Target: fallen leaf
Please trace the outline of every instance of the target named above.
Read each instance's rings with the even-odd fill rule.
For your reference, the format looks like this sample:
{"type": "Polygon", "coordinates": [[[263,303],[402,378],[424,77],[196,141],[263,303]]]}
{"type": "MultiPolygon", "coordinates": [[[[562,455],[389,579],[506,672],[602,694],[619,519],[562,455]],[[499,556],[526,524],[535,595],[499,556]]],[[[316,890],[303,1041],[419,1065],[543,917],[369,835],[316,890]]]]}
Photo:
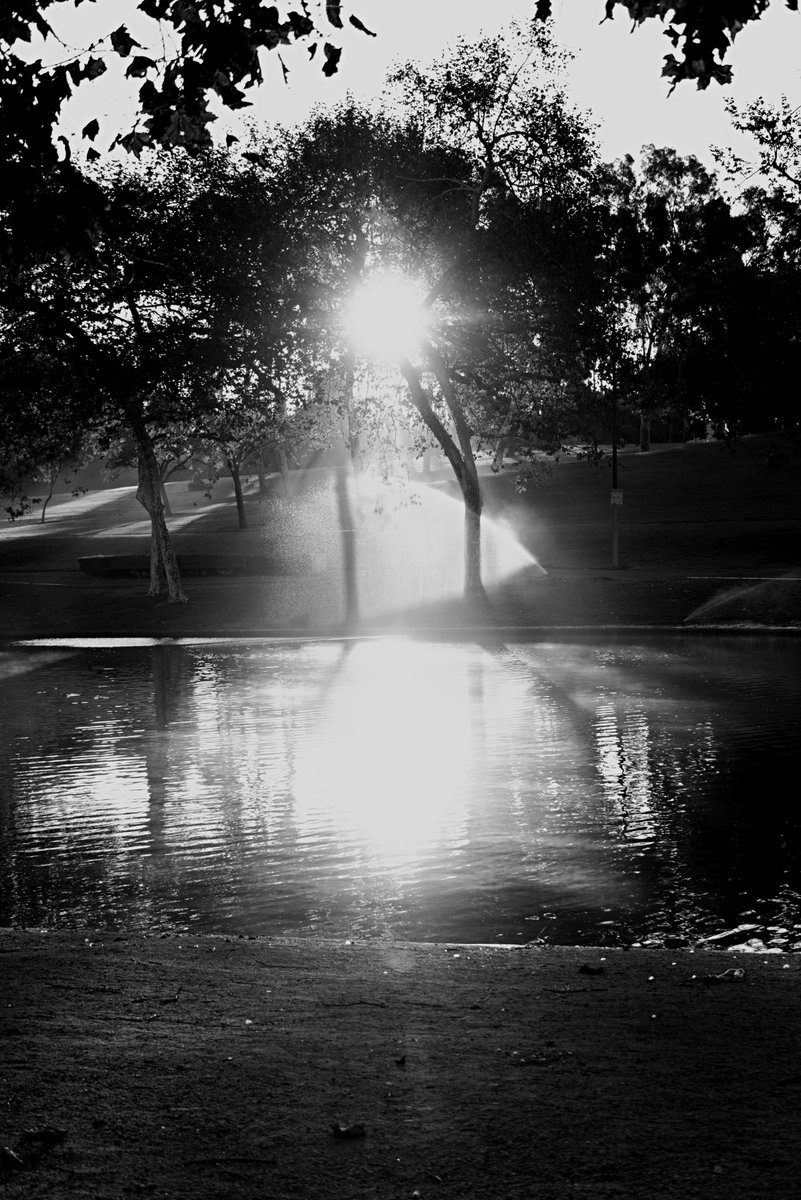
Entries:
{"type": "Polygon", "coordinates": [[[360,1122],[344,1126],[338,1122],[332,1126],[333,1135],[338,1138],[345,1139],[353,1139],[364,1138],[366,1135],[366,1130],[364,1124],[360,1122]]]}

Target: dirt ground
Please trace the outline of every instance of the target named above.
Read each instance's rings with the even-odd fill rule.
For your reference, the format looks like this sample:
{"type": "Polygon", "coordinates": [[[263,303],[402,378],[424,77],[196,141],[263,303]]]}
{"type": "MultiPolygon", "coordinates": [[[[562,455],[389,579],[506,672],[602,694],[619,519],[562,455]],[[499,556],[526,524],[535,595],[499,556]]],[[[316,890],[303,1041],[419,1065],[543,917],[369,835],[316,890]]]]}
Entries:
{"type": "Polygon", "coordinates": [[[518,948],[399,944],[330,944],[314,941],[5,932],[0,935],[3,1037],[0,1194],[7,1198],[258,1197],[499,1200],[579,1196],[721,1200],[796,1197],[801,1133],[801,958],[716,952],[518,948]]]}
{"type": "MultiPolygon", "coordinates": [[[[128,1197],[480,1200],[592,1197],[719,1200],[796,1197],[801,1144],[801,956],[765,953],[456,946],[5,930],[0,942],[0,1200],[123,1200],[128,1197]]],[[[799,473],[768,475],[753,447],[737,459],[715,457],[720,447],[687,447],[625,461],[620,568],[611,569],[608,482],[569,462],[544,491],[516,500],[509,478],[487,482],[487,508],[504,514],[547,571],[495,590],[481,619],[455,602],[402,615],[410,626],[427,632],[529,636],[580,626],[678,625],[704,636],[718,627],[797,632],[801,624],[799,473]]],[[[53,505],[53,519],[41,530],[32,521],[0,534],[0,642],[35,637],[313,634],[302,605],[278,601],[274,581],[250,577],[192,579],[187,606],[147,598],[142,580],[90,578],[77,568],[79,554],[137,552],[145,547],[130,494],[114,494],[98,509],[53,505]]],[[[181,547],[231,552],[230,509],[212,506],[178,536],[181,547]]],[[[238,548],[259,535],[255,502],[253,531],[239,537],[238,548]]]]}

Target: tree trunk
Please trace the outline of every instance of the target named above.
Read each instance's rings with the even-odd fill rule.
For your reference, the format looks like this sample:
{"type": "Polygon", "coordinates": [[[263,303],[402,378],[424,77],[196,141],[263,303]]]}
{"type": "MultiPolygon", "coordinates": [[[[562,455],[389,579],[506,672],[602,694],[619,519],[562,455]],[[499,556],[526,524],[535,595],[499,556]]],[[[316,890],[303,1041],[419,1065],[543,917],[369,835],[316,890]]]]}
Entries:
{"type": "Polygon", "coordinates": [[[238,520],[238,526],[240,530],[248,528],[248,524],[241,483],[240,473],[238,464],[234,458],[230,456],[226,456],[226,464],[233,480],[238,520]]]}
{"type": "Polygon", "coordinates": [[[469,482],[461,485],[464,503],[464,586],[466,596],[473,598],[483,596],[484,592],[481,574],[481,518],[482,500],[476,479],[476,487],[469,482]]]}
{"type": "Polygon", "coordinates": [[[151,521],[151,565],[149,595],[160,595],[166,591],[170,602],[186,603],[187,598],[182,587],[178,563],[166,523],[161,492],[161,475],[152,442],[142,421],[135,417],[131,422],[137,446],[139,480],[136,496],[148,513],[151,521]]]}
{"type": "Polygon", "coordinates": [[[165,517],[173,515],[168,495],[166,489],[166,480],[163,476],[160,483],[160,491],[165,517]]]}
{"type": "Polygon", "coordinates": [[[264,501],[267,495],[267,479],[263,451],[260,450],[257,455],[256,462],[256,466],[258,482],[259,500],[264,501]]]}
{"type": "Polygon", "coordinates": [[[287,454],[283,444],[279,444],[277,452],[278,455],[279,469],[284,489],[284,493],[287,498],[290,494],[290,477],[289,462],[287,454]]]}
{"type": "Polygon", "coordinates": [[[642,452],[649,452],[651,447],[651,417],[641,413],[640,420],[640,448],[642,452]]]}
{"type": "Polygon", "coordinates": [[[344,621],[346,629],[352,629],[357,625],[359,618],[359,608],[356,529],[348,489],[348,472],[346,468],[335,469],[335,483],[338,513],[342,543],[344,598],[344,621]]]}
{"type": "Polygon", "coordinates": [[[459,484],[465,507],[464,546],[464,592],[467,599],[485,598],[481,575],[481,515],[483,503],[469,429],[450,380],[441,361],[437,358],[432,349],[430,353],[436,376],[455,426],[458,442],[458,446],[433,409],[422,385],[419,373],[408,360],[403,360],[400,365],[414,404],[426,425],[438,441],[452,468],[459,484]]]}
{"type": "Polygon", "coordinates": [[[510,441],[509,432],[511,428],[512,418],[514,410],[514,403],[511,402],[504,419],[496,444],[495,452],[491,466],[493,473],[499,473],[503,468],[503,463],[504,455],[510,441]]]}
{"type": "Polygon", "coordinates": [[[360,438],[360,431],[353,407],[354,377],[354,354],[348,352],[345,363],[344,400],[346,423],[345,439],[349,448],[352,467],[356,475],[361,475],[364,467],[360,438]]]}
{"type": "Polygon", "coordinates": [[[45,499],[42,506],[40,523],[45,523],[46,510],[54,492],[55,485],[58,478],[59,472],[57,469],[54,474],[52,471],[49,478],[49,489],[48,494],[45,499]]]}

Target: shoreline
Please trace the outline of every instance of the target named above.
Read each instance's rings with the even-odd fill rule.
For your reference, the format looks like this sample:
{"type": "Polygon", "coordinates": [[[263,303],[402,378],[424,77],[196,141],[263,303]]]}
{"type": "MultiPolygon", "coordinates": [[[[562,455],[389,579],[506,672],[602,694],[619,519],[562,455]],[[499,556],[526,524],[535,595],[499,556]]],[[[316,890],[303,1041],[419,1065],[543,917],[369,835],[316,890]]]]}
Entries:
{"type": "Polygon", "coordinates": [[[0,929],[4,1104],[0,1142],[28,1164],[0,1171],[0,1187],[11,1200],[28,1196],[301,1197],[543,1197],[549,1200],[576,1195],[715,1199],[764,1195],[789,1200],[796,1188],[801,1038],[801,960],[788,956],[706,951],[289,940],[216,935],[17,931],[0,929]]]}

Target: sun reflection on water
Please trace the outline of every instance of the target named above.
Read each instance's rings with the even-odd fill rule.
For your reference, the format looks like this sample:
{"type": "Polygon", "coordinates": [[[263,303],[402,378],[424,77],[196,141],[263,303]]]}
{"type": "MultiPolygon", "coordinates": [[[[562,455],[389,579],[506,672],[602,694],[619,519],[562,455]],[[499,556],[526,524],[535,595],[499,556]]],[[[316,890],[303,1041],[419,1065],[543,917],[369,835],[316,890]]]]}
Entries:
{"type": "Polygon", "coordinates": [[[362,841],[368,854],[391,860],[407,860],[445,835],[452,845],[466,839],[466,808],[477,768],[476,756],[481,743],[481,667],[443,646],[433,658],[430,649],[401,640],[360,644],[346,647],[315,724],[302,740],[290,782],[298,827],[302,832],[326,824],[336,838],[337,831],[362,841]]]}
{"type": "Polygon", "coordinates": [[[718,913],[753,889],[752,906],[792,886],[801,893],[801,847],[794,809],[759,792],[764,765],[799,766],[795,720],[801,704],[797,651],[785,643],[765,682],[765,646],[719,654],[713,644],[671,642],[670,650],[547,643],[495,646],[376,639],[289,644],[163,646],[53,654],[52,649],[6,652],[0,707],[0,921],[14,923],[194,921],[203,928],[339,935],[354,928],[373,935],[522,940],[539,934],[557,912],[559,937],[595,937],[606,919],[651,920],[653,913],[718,913]]]}

